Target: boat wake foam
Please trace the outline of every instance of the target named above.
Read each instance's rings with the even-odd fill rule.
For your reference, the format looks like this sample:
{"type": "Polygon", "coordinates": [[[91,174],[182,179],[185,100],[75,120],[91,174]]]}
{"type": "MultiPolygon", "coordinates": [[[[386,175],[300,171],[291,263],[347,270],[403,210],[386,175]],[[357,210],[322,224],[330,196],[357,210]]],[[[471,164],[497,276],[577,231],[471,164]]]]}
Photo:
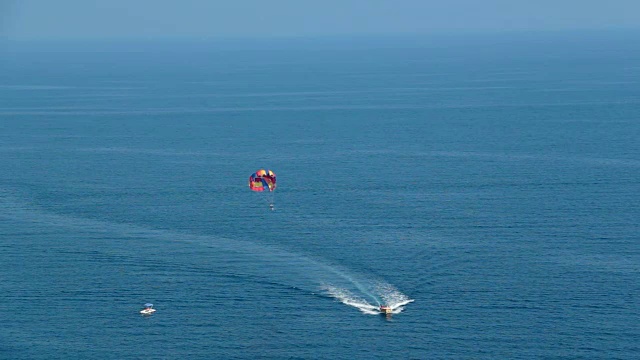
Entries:
{"type": "Polygon", "coordinates": [[[398,314],[404,310],[404,306],[414,301],[403,294],[389,284],[378,284],[373,290],[375,305],[346,289],[329,285],[325,285],[321,288],[327,295],[336,299],[346,305],[354,307],[358,309],[363,313],[372,315],[376,315],[380,314],[379,308],[381,304],[391,307],[393,314],[398,314]]]}
{"type": "Polygon", "coordinates": [[[73,229],[79,232],[94,232],[105,233],[137,240],[137,246],[143,246],[147,243],[162,241],[194,244],[214,249],[217,255],[224,254],[229,259],[235,259],[245,265],[237,276],[244,276],[257,281],[268,281],[281,283],[313,293],[320,287],[327,295],[334,298],[347,305],[352,306],[367,314],[379,314],[379,305],[389,305],[392,309],[392,313],[401,313],[405,305],[413,301],[389,284],[373,279],[366,274],[358,274],[347,268],[338,264],[332,264],[323,259],[298,253],[271,245],[257,243],[249,240],[235,239],[213,235],[193,234],[177,231],[154,229],[133,224],[112,222],[57,213],[43,209],[24,200],[19,194],[7,189],[0,188],[0,218],[7,218],[48,227],[59,227],[73,229]]]}

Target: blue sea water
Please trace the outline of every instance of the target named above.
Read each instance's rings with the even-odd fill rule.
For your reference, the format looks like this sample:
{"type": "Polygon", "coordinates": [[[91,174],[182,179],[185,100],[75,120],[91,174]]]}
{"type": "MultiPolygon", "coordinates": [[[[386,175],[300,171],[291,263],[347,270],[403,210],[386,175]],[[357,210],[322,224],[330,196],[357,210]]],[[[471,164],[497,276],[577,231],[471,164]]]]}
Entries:
{"type": "Polygon", "coordinates": [[[640,185],[640,42],[617,34],[545,35],[467,39],[350,41],[328,40],[142,44],[10,44],[4,46],[0,74],[0,359],[534,359],[637,359],[640,352],[640,185]],[[276,211],[269,211],[269,196],[248,191],[247,178],[258,168],[271,168],[279,177],[273,197],[276,211]],[[387,318],[372,311],[379,303],[396,305],[395,314],[387,318]],[[144,303],[153,302],[158,313],[146,318],[138,313],[144,303]]]}

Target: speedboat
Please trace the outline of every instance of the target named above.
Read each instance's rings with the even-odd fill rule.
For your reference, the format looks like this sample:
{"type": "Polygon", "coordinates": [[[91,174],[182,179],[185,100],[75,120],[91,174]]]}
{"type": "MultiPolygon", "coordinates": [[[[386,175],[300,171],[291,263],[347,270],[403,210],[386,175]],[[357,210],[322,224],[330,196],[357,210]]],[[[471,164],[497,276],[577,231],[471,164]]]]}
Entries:
{"type": "Polygon", "coordinates": [[[393,309],[390,306],[386,305],[380,305],[379,310],[381,314],[392,314],[393,309]]]}
{"type": "Polygon", "coordinates": [[[150,315],[157,311],[153,308],[153,304],[149,303],[148,303],[144,305],[145,307],[144,309],[140,311],[141,314],[146,315],[150,315]]]}

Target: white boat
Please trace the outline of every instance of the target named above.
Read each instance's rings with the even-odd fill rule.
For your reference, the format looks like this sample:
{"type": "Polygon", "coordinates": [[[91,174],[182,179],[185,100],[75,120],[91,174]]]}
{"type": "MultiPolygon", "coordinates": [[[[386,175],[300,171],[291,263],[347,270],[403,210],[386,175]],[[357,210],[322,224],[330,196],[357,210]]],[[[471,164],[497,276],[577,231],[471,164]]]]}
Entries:
{"type": "Polygon", "coordinates": [[[380,313],[383,314],[392,314],[393,310],[390,306],[386,305],[381,305],[379,308],[380,313]]]}
{"type": "Polygon", "coordinates": [[[157,311],[153,308],[153,304],[149,303],[148,303],[144,305],[145,307],[144,309],[140,311],[141,314],[146,315],[150,315],[157,311]]]}

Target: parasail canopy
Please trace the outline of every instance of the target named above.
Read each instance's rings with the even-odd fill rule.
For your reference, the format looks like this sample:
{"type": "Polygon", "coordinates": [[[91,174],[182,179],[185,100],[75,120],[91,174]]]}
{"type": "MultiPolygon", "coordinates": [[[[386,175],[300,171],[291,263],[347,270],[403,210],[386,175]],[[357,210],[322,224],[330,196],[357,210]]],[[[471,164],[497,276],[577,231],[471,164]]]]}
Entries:
{"type": "Polygon", "coordinates": [[[260,169],[251,175],[249,179],[249,186],[252,191],[260,192],[265,191],[274,191],[276,187],[276,176],[274,172],[270,170],[260,169]]]}

